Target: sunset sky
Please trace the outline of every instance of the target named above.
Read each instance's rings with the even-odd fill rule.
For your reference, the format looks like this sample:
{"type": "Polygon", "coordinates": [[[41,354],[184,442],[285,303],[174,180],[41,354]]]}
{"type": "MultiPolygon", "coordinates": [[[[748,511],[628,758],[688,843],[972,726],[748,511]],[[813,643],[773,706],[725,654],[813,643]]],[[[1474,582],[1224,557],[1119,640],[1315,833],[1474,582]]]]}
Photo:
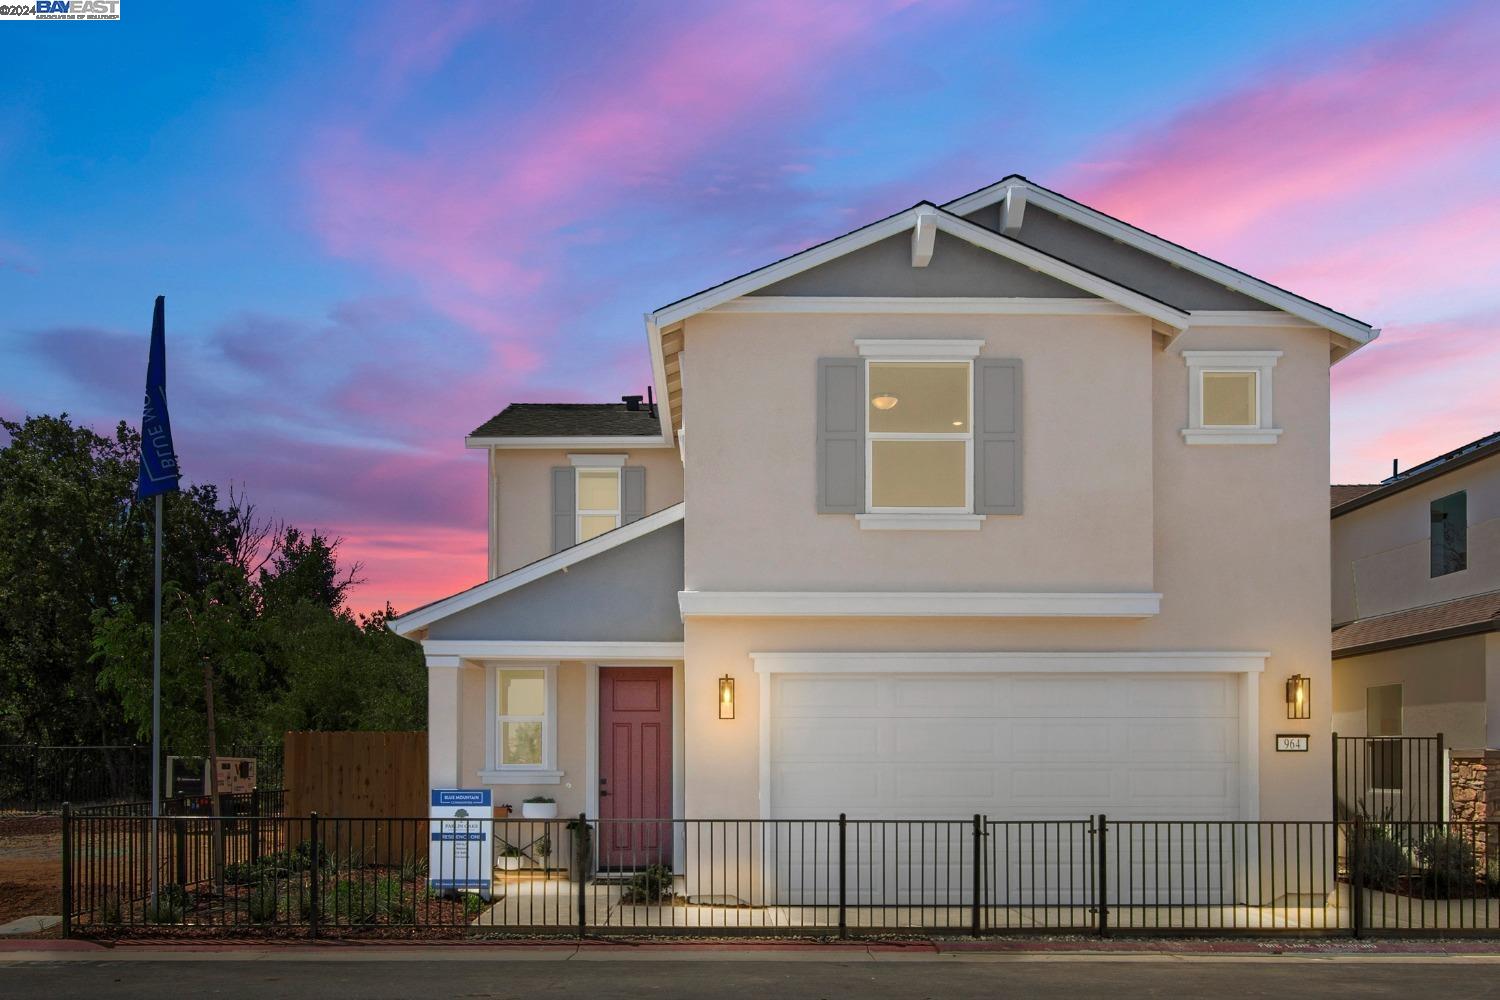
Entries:
{"type": "Polygon", "coordinates": [[[916,2],[408,3],[186,4],[124,0],[121,23],[0,23],[0,416],[65,412],[102,428],[138,420],[153,296],[167,295],[169,390],[178,450],[189,480],[244,484],[263,511],[343,537],[345,554],[366,566],[354,605],[410,607],[481,580],[484,572],[484,457],[463,448],[462,435],[513,400],[613,400],[649,381],[642,312],[924,199],[943,201],[1015,172],[1385,329],[1380,340],[1334,370],[1333,482],[1369,481],[1500,428],[1500,4],[1349,2],[1223,4],[916,2]]]}

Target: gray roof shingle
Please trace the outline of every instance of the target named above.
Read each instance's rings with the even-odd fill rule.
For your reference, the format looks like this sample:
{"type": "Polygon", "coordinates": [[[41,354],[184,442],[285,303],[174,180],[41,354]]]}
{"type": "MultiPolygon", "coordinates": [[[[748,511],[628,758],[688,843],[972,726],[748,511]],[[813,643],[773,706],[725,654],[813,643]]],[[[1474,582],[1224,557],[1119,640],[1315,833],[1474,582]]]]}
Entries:
{"type": "Polygon", "coordinates": [[[607,436],[654,436],[662,433],[659,419],[643,402],[638,410],[629,410],[625,403],[513,403],[475,429],[470,437],[584,437],[607,436]]]}

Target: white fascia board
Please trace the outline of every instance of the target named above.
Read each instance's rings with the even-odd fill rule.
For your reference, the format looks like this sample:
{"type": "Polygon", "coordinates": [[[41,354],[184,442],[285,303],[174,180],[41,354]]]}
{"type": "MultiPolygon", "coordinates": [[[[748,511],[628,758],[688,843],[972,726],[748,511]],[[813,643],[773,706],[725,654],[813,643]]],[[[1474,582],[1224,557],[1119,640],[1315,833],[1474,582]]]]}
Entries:
{"type": "Polygon", "coordinates": [[[742,314],[900,314],[1041,315],[1121,316],[1139,315],[1136,311],[1111,301],[1091,297],[1069,298],[952,297],[754,296],[725,302],[713,308],[711,312],[742,314]]]}
{"type": "Polygon", "coordinates": [[[969,222],[955,215],[945,213],[938,218],[938,226],[945,232],[1085,291],[1121,305],[1179,331],[1189,326],[1190,314],[1144,294],[1127,288],[1014,240],[969,222]]]}
{"type": "Polygon", "coordinates": [[[1004,199],[1012,188],[1025,189],[1027,200],[1055,214],[1239,292],[1306,320],[1316,326],[1363,344],[1375,339],[1379,331],[1351,318],[1121,221],[1020,179],[1007,179],[942,206],[945,211],[965,215],[1004,199]]]}
{"type": "Polygon", "coordinates": [[[568,548],[491,580],[393,619],[388,625],[396,634],[405,636],[432,623],[627,543],[668,525],[681,521],[685,515],[685,504],[679,503],[568,548]]]}
{"type": "Polygon", "coordinates": [[[729,301],[910,229],[914,226],[919,211],[924,207],[930,212],[934,206],[926,205],[914,207],[697,294],[648,315],[648,322],[654,323],[658,330],[729,301]]]}
{"type": "Polygon", "coordinates": [[[1025,208],[1027,203],[1025,187],[1012,186],[1006,189],[1000,208],[1000,230],[1004,235],[1013,236],[1020,231],[1023,225],[1025,208]]]}
{"type": "Polygon", "coordinates": [[[648,346],[648,350],[652,368],[653,384],[655,388],[657,412],[662,438],[669,446],[673,444],[674,429],[671,418],[670,401],[664,364],[664,355],[660,328],[649,313],[644,316],[648,346]]]}
{"type": "Polygon", "coordinates": [[[1110,618],[1145,618],[1159,614],[1162,594],[1145,592],[1081,593],[963,592],[763,592],[683,591],[678,594],[681,617],[975,617],[1010,618],[1059,617],[1110,618]]]}
{"type": "Polygon", "coordinates": [[[430,667],[435,659],[442,661],[437,665],[447,665],[447,661],[485,660],[559,661],[564,660],[678,660],[684,657],[684,643],[680,642],[522,641],[500,640],[424,640],[422,645],[430,667]]]}
{"type": "Polygon", "coordinates": [[[1255,674],[1263,672],[1269,653],[1262,651],[1088,651],[1072,652],[750,652],[757,674],[787,673],[844,674],[939,673],[1231,673],[1255,674]]]}
{"type": "Polygon", "coordinates": [[[937,229],[936,222],[936,213],[929,211],[919,211],[912,230],[912,267],[917,268],[926,267],[932,259],[937,229]]]}
{"type": "Polygon", "coordinates": [[[471,437],[465,437],[465,447],[470,448],[524,449],[568,449],[589,448],[612,449],[637,448],[668,448],[673,446],[673,441],[657,436],[546,436],[526,437],[518,436],[496,437],[471,437]]]}

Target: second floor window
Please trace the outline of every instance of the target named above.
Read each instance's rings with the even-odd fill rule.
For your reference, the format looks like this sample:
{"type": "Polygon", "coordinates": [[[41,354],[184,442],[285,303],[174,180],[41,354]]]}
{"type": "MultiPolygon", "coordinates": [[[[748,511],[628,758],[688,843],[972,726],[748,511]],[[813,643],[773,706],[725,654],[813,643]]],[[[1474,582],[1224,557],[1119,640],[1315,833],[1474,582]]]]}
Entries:
{"type": "Polygon", "coordinates": [[[969,511],[972,474],[972,445],[971,364],[967,362],[870,361],[868,368],[867,470],[867,511],[880,512],[969,511]]]}
{"type": "Polygon", "coordinates": [[[1434,501],[1430,504],[1430,577],[1436,577],[1467,569],[1467,513],[1466,492],[1461,491],[1434,501]]]}
{"type": "Polygon", "coordinates": [[[616,468],[578,468],[576,488],[576,517],[577,531],[576,542],[581,543],[620,526],[620,470],[616,468]]]}

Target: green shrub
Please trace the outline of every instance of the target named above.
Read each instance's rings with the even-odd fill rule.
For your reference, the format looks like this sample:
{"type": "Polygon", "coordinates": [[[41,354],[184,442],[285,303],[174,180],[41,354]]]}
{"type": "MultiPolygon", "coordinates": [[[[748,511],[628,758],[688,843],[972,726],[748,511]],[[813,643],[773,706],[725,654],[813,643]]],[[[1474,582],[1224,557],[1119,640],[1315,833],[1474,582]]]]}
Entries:
{"type": "Polygon", "coordinates": [[[160,887],[155,902],[148,901],[145,908],[145,918],[147,922],[161,924],[174,924],[181,923],[190,905],[190,898],[186,890],[181,885],[169,884],[160,887]]]}
{"type": "Polygon", "coordinates": [[[639,904],[660,902],[669,900],[674,896],[673,877],[669,869],[661,865],[652,865],[642,872],[634,876],[625,886],[621,894],[621,902],[628,904],[639,904]]]}
{"type": "Polygon", "coordinates": [[[1399,885],[1400,878],[1410,870],[1406,849],[1388,827],[1379,825],[1364,826],[1357,845],[1359,878],[1363,886],[1388,891],[1395,890],[1399,885]]]}
{"type": "Polygon", "coordinates": [[[251,885],[260,880],[262,870],[258,862],[242,861],[229,863],[224,866],[223,879],[226,885],[251,885]]]}
{"type": "Polygon", "coordinates": [[[325,895],[320,905],[321,917],[331,923],[354,925],[373,924],[376,920],[378,910],[375,886],[363,881],[341,880],[334,883],[325,895]]]}
{"type": "Polygon", "coordinates": [[[275,920],[282,907],[284,900],[277,882],[269,879],[262,879],[251,889],[247,902],[247,914],[250,920],[257,923],[267,923],[275,920]]]}
{"type": "Polygon", "coordinates": [[[122,892],[117,889],[109,889],[104,892],[101,901],[98,914],[99,922],[112,925],[123,923],[123,917],[122,892]]]}
{"type": "Polygon", "coordinates": [[[399,877],[405,882],[416,882],[423,881],[428,877],[429,867],[429,860],[425,855],[407,854],[398,867],[399,877]]]}
{"type": "Polygon", "coordinates": [[[1478,868],[1475,849],[1469,839],[1461,834],[1434,829],[1421,839],[1417,847],[1417,857],[1425,871],[1426,883],[1437,893],[1446,895],[1456,891],[1473,892],[1478,868]]]}

